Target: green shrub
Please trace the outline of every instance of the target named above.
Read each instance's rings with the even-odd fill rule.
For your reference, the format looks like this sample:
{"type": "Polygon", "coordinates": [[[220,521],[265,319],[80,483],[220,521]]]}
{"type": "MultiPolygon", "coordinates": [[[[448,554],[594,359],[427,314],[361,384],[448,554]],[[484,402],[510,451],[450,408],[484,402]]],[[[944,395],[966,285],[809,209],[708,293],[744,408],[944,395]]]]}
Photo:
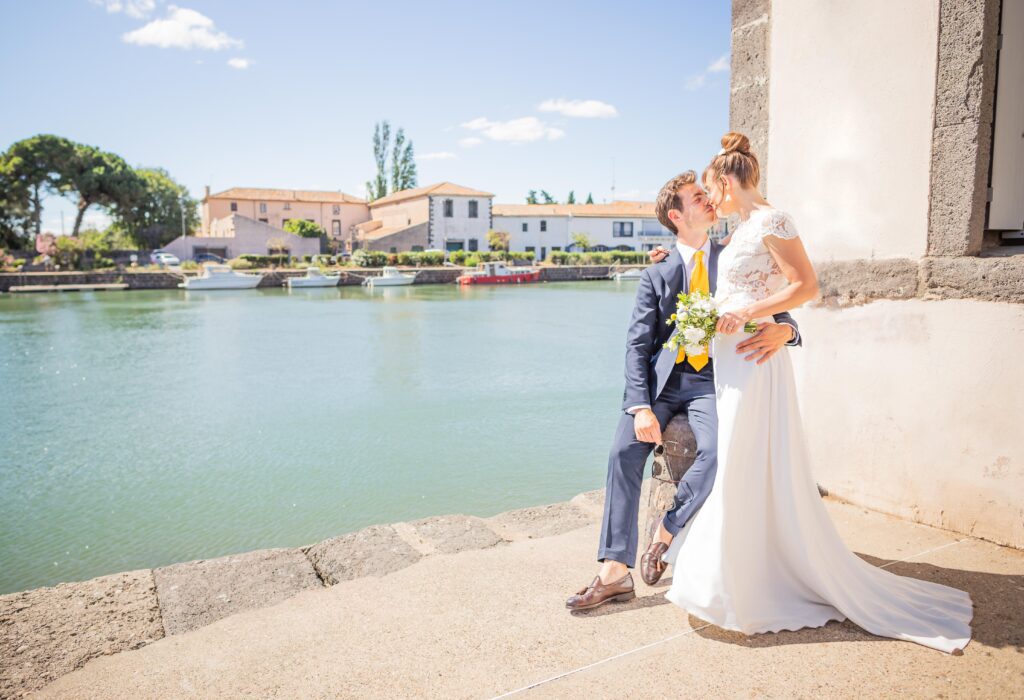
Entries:
{"type": "Polygon", "coordinates": [[[97,256],[93,261],[92,265],[94,269],[111,268],[115,266],[115,264],[113,260],[107,257],[101,256],[97,256]]]}
{"type": "Polygon", "coordinates": [[[439,266],[443,264],[444,260],[444,253],[439,251],[426,251],[418,253],[419,259],[419,264],[422,266],[439,266]]]}
{"type": "Polygon", "coordinates": [[[464,265],[468,267],[476,267],[481,261],[478,253],[469,253],[465,258],[464,265]]]}
{"type": "Polygon", "coordinates": [[[467,255],[466,251],[462,250],[458,250],[456,251],[452,251],[449,255],[449,261],[456,265],[464,266],[467,255]]]}
{"type": "MultiPolygon", "coordinates": [[[[240,257],[229,260],[228,263],[231,268],[235,270],[246,270],[254,268],[254,263],[244,257],[246,256],[240,256],[240,257]]],[[[261,257],[259,256],[248,256],[251,257],[261,257]]]]}
{"type": "Polygon", "coordinates": [[[375,251],[360,249],[352,255],[352,260],[358,267],[381,267],[385,265],[389,254],[379,251],[375,251]]]}
{"type": "Polygon", "coordinates": [[[195,270],[199,269],[199,265],[196,261],[192,260],[187,260],[182,262],[181,267],[184,270],[195,270]]]}

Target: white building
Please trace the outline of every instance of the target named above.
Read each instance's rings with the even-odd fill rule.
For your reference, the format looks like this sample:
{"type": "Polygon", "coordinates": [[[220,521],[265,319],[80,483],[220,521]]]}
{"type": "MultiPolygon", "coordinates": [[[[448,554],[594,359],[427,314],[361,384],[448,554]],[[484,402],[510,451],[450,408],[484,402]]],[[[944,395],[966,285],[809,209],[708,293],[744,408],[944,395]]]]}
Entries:
{"type": "Polygon", "coordinates": [[[494,205],[494,230],[509,233],[510,251],[534,251],[538,260],[544,260],[553,251],[573,249],[573,234],[584,234],[590,241],[592,250],[614,250],[647,251],[658,245],[667,246],[674,242],[674,234],[660,224],[655,215],[653,202],[614,201],[608,204],[500,204],[494,205]]]}
{"type": "Polygon", "coordinates": [[[356,245],[367,249],[388,252],[431,249],[476,251],[487,250],[487,232],[492,228],[491,205],[493,194],[447,182],[400,191],[369,203],[370,220],[355,226],[356,245]]]}

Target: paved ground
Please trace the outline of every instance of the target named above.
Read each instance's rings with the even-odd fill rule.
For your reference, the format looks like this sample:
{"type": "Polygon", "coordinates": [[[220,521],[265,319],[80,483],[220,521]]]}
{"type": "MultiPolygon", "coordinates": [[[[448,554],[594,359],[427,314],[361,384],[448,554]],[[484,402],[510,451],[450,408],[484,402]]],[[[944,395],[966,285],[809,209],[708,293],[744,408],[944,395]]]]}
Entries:
{"type": "Polygon", "coordinates": [[[594,576],[597,502],[588,501],[592,521],[568,532],[446,554],[441,551],[386,575],[343,580],[330,587],[304,591],[271,607],[237,613],[201,628],[169,636],[136,650],[100,657],[40,690],[39,697],[407,697],[486,698],[516,691],[540,697],[708,697],[839,697],[897,695],[915,697],[1024,697],[1024,553],[830,501],[829,508],[849,546],[872,561],[893,571],[964,588],[975,600],[974,639],[961,656],[951,656],[913,644],[874,638],[848,623],[832,623],[824,628],[749,637],[707,626],[663,599],[666,582],[652,590],[639,583],[636,600],[573,616],[564,611],[564,598],[594,576]]]}

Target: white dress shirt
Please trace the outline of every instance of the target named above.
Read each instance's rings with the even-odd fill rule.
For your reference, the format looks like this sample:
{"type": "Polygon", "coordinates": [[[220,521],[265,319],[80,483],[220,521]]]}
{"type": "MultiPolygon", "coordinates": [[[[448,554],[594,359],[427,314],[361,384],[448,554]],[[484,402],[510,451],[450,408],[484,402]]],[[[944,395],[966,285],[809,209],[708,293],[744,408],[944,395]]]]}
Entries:
{"type": "MultiPolygon", "coordinates": [[[[676,242],[676,247],[679,252],[685,267],[687,280],[690,280],[696,263],[695,254],[698,250],[704,252],[704,264],[708,267],[711,247],[711,242],[708,236],[701,247],[695,248],[689,246],[677,239],[676,242]]],[[[625,411],[630,414],[634,414],[638,410],[642,408],[651,408],[650,404],[642,404],[630,407],[625,411]]],[[[712,356],[713,358],[712,344],[709,344],[708,351],[709,362],[712,356]]],[[[796,328],[790,324],[784,324],[789,325],[794,329],[794,342],[798,332],[796,328]]]]}

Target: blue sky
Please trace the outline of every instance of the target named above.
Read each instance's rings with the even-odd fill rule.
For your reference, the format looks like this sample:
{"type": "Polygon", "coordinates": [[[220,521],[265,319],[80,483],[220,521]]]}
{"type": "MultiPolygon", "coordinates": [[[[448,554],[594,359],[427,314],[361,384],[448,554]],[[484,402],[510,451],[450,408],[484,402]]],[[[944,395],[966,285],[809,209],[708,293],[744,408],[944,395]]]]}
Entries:
{"type": "MultiPolygon", "coordinates": [[[[215,191],[235,186],[338,190],[361,196],[373,169],[371,139],[374,123],[382,118],[404,128],[416,147],[420,185],[445,180],[494,192],[498,203],[522,202],[528,189],[546,189],[561,201],[572,188],[580,199],[592,191],[596,201],[611,200],[613,161],[617,199],[651,199],[663,182],[686,167],[701,168],[715,151],[728,122],[729,3],[710,1],[480,3],[456,1],[371,3],[241,0],[182,0],[175,5],[159,0],[51,0],[0,3],[0,24],[7,28],[0,50],[1,147],[37,133],[55,133],[118,153],[135,166],[163,166],[198,197],[207,183],[215,191]]],[[[61,210],[71,206],[48,201],[44,225],[59,233],[61,210]]]]}

